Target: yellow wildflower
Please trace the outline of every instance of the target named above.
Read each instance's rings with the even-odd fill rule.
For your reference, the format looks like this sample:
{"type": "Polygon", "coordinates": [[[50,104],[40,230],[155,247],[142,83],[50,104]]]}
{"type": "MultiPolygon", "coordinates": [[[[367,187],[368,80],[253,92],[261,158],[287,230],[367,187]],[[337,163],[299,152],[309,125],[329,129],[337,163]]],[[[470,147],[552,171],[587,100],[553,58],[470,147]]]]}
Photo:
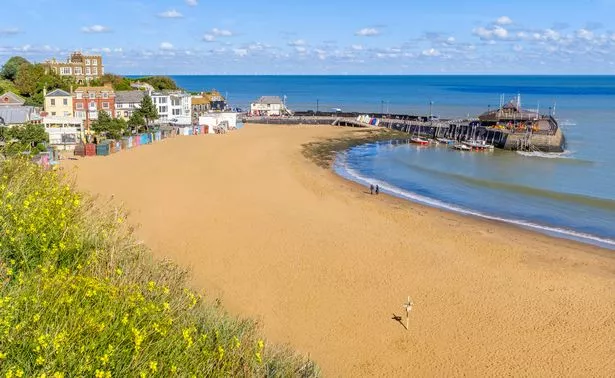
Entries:
{"type": "Polygon", "coordinates": [[[149,362],[149,366],[150,370],[154,373],[157,372],[158,368],[157,370],[157,362],[155,361],[151,361],[149,362]]]}
{"type": "Polygon", "coordinates": [[[36,364],[39,365],[43,365],[45,361],[45,359],[41,356],[39,356],[36,360],[36,364]]]}
{"type": "Polygon", "coordinates": [[[119,276],[121,276],[123,273],[122,269],[118,267],[115,271],[115,273],[119,276]]]}
{"type": "Polygon", "coordinates": [[[177,367],[176,365],[172,365],[171,367],[171,371],[172,373],[176,373],[177,371],[177,367]]]}
{"type": "Polygon", "coordinates": [[[59,372],[55,372],[53,376],[55,378],[64,378],[64,373],[59,372]]]}
{"type": "Polygon", "coordinates": [[[15,376],[18,378],[19,378],[23,377],[24,373],[24,371],[20,369],[17,369],[15,373],[15,376]]]}
{"type": "Polygon", "coordinates": [[[5,359],[6,359],[7,356],[6,353],[0,352],[0,361],[1,361],[5,359]]]}

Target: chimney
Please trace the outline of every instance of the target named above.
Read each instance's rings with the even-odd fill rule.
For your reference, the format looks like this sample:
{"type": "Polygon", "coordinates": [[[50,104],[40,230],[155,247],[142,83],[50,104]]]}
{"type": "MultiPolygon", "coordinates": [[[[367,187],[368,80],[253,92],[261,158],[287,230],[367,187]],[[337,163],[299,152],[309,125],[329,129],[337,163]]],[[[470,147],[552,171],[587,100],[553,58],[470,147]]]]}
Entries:
{"type": "Polygon", "coordinates": [[[46,97],[47,93],[46,85],[43,90],[43,96],[46,97]]]}
{"type": "Polygon", "coordinates": [[[73,92],[73,86],[71,83],[70,88],[70,93],[72,96],[73,92]]]}

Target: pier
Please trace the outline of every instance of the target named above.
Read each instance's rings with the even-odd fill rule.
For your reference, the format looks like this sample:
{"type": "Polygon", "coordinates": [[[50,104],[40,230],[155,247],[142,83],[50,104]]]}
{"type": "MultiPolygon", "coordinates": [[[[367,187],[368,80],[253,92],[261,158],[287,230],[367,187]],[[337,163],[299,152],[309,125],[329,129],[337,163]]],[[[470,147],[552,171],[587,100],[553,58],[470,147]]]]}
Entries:
{"type": "Polygon", "coordinates": [[[460,142],[472,140],[482,140],[500,149],[519,151],[564,152],[565,138],[555,119],[551,116],[540,116],[535,122],[541,123],[539,129],[523,126],[505,128],[495,122],[481,122],[480,118],[467,119],[430,120],[426,117],[407,115],[397,115],[375,114],[370,117],[376,125],[358,120],[364,113],[322,113],[316,114],[309,112],[296,112],[293,116],[285,117],[255,117],[245,116],[241,118],[244,123],[281,124],[329,125],[351,127],[375,127],[386,128],[407,133],[410,135],[433,139],[444,138],[460,142]]]}

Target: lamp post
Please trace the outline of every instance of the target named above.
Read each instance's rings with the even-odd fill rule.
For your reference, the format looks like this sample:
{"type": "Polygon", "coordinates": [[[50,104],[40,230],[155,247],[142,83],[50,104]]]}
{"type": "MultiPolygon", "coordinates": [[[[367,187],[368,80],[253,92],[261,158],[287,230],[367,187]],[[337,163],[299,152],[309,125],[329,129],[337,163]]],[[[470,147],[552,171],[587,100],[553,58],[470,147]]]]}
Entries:
{"type": "Polygon", "coordinates": [[[320,113],[319,112],[319,99],[317,99],[316,102],[316,114],[320,113]]]}

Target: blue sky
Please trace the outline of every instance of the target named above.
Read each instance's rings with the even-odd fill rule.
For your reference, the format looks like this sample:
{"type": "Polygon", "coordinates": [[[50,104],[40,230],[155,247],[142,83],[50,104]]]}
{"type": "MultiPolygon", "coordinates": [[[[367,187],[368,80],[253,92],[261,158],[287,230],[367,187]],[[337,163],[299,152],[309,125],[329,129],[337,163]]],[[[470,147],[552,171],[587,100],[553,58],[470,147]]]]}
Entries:
{"type": "Polygon", "coordinates": [[[0,20],[0,64],[13,55],[21,55],[35,62],[54,57],[63,59],[73,50],[102,53],[106,71],[122,74],[464,74],[611,74],[615,73],[615,0],[518,0],[512,1],[454,0],[383,0],[379,1],[317,0],[214,1],[210,0],[2,0],[2,16],[0,20]]]}

